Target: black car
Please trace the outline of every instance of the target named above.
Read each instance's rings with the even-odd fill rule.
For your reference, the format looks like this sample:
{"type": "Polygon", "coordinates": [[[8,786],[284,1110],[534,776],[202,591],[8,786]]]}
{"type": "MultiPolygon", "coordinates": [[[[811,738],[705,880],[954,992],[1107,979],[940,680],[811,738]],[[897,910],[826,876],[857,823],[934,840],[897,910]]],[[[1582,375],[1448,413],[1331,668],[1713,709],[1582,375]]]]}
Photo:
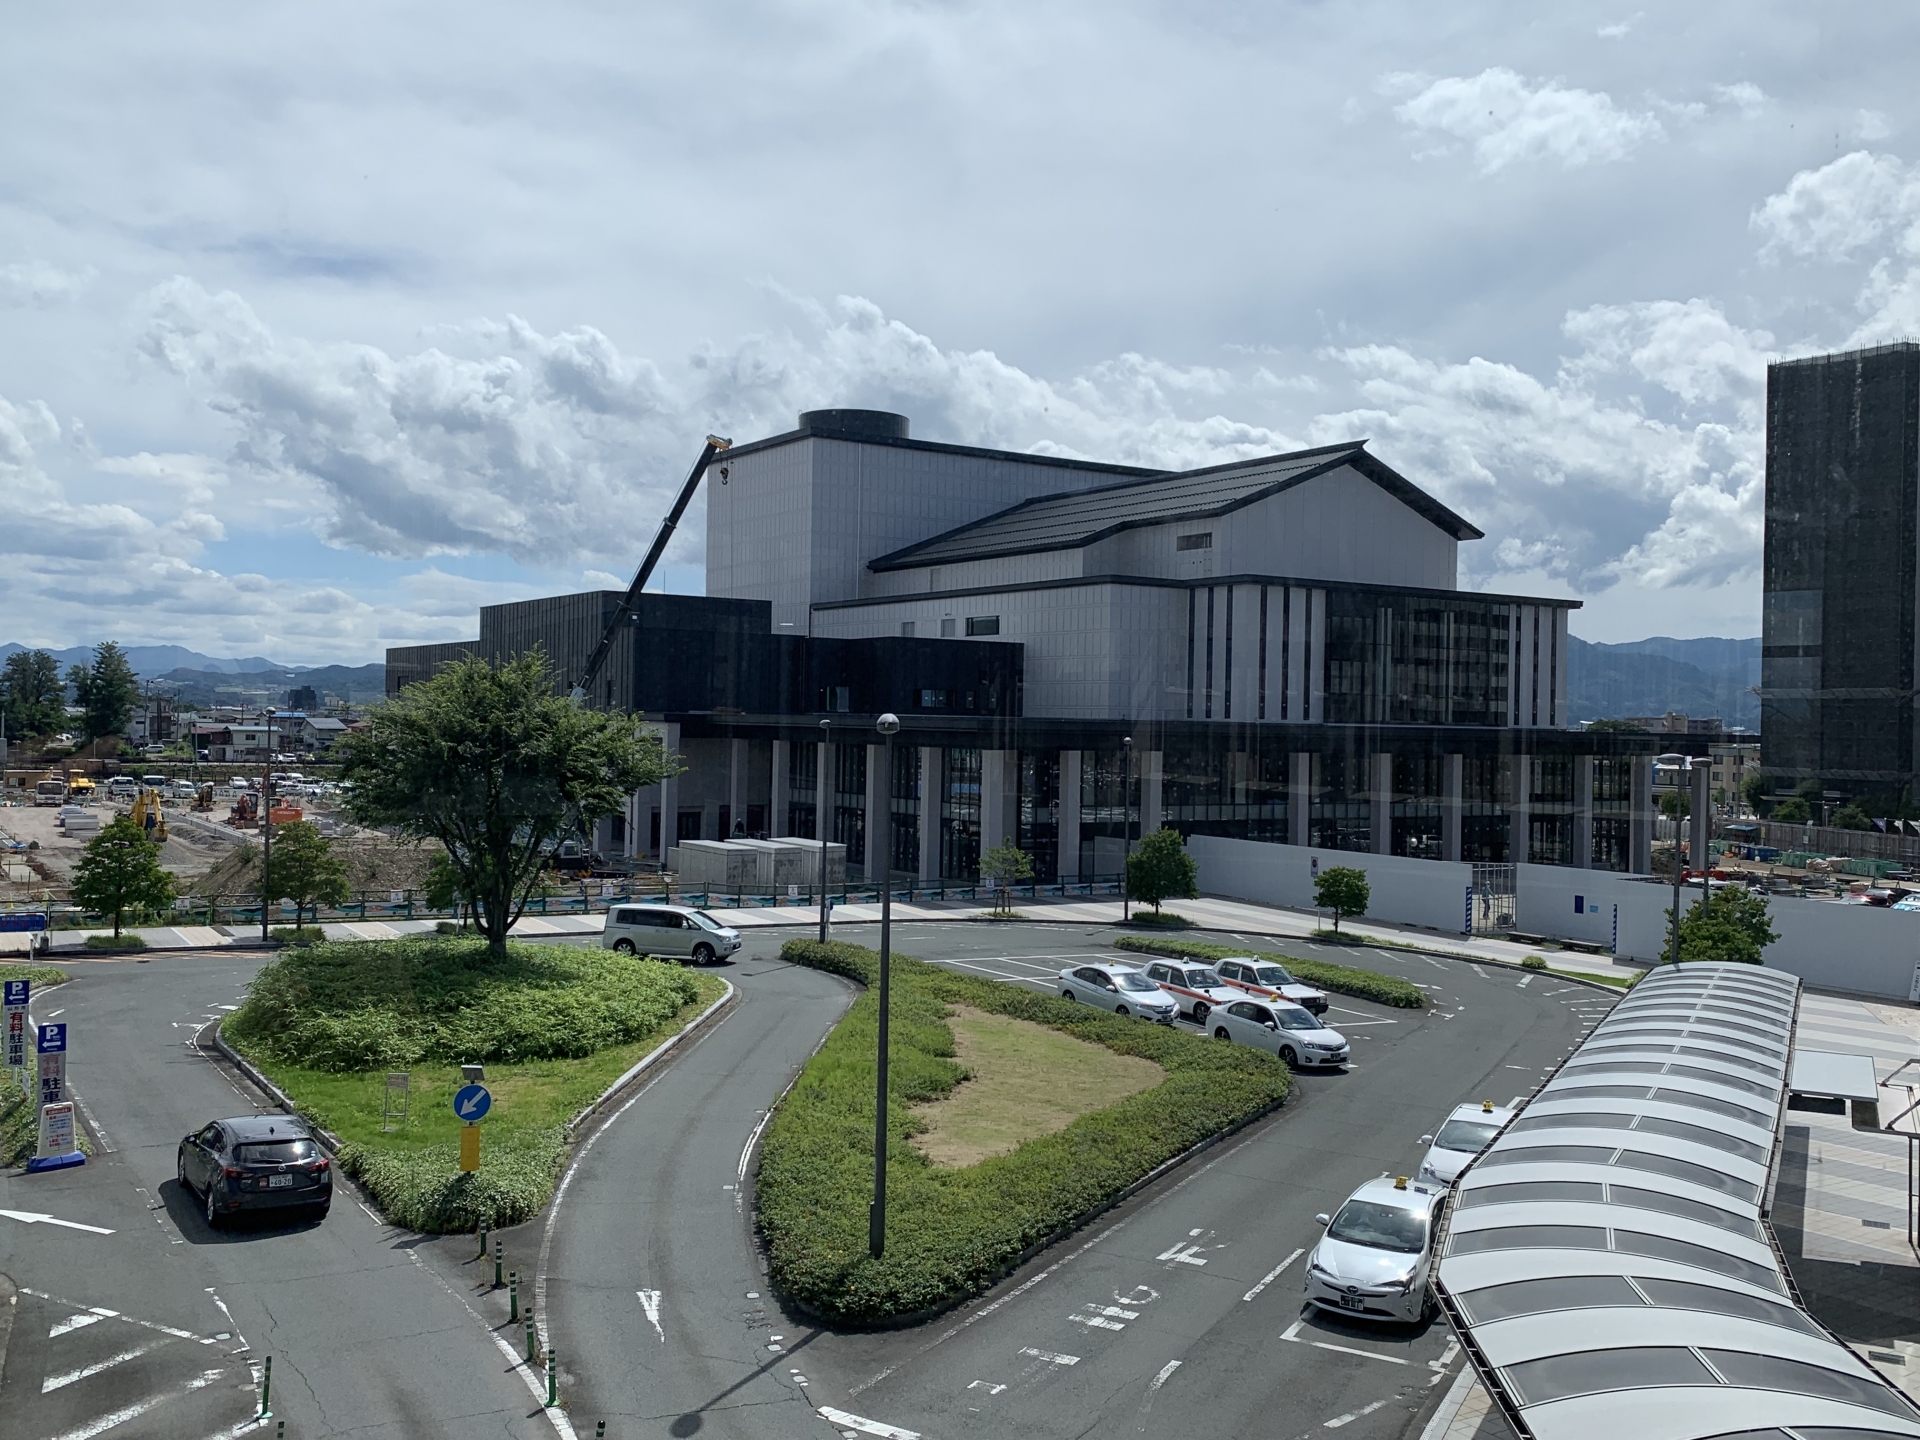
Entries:
{"type": "Polygon", "coordinates": [[[182,1186],[203,1196],[208,1225],[217,1227],[224,1217],[245,1210],[303,1208],[322,1219],[330,1207],[332,1195],[332,1164],[304,1122],[288,1116],[275,1114],[217,1120],[181,1140],[177,1154],[177,1175],[182,1186]]]}

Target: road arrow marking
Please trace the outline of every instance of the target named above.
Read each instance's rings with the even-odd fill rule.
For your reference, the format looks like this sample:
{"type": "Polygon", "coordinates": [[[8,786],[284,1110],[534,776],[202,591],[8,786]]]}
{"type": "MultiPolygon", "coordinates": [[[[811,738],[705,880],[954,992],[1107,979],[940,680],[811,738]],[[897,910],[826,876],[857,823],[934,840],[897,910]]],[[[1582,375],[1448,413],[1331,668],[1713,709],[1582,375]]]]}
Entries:
{"type": "Polygon", "coordinates": [[[1155,1257],[1161,1261],[1199,1266],[1204,1266],[1208,1261],[1199,1257],[1199,1253],[1204,1247],[1197,1244],[1183,1246],[1177,1245],[1155,1257]]]}
{"type": "Polygon", "coordinates": [[[662,1292],[657,1290],[637,1290],[637,1295],[648,1319],[664,1344],[664,1334],[659,1317],[662,1292]]]}
{"type": "Polygon", "coordinates": [[[1079,1363],[1080,1357],[1043,1351],[1029,1347],[1023,1347],[1018,1353],[1036,1358],[1044,1362],[1059,1366],[1071,1366],[1079,1363]]]}
{"type": "Polygon", "coordinates": [[[114,1230],[61,1219],[41,1213],[0,1210],[0,1216],[28,1224],[48,1223],[55,1226],[103,1235],[116,1234],[114,1230]]]}

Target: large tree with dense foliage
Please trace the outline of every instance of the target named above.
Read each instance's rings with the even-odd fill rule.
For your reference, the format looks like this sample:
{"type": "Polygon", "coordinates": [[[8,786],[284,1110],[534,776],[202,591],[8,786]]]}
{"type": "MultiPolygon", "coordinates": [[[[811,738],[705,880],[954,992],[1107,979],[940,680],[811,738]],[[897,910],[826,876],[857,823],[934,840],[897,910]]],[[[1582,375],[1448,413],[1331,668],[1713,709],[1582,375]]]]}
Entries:
{"type": "Polygon", "coordinates": [[[1319,871],[1314,881],[1315,907],[1331,910],[1334,916],[1334,930],[1338,932],[1341,918],[1364,916],[1370,902],[1370,886],[1366,870],[1355,867],[1334,866],[1319,871]]]}
{"type": "Polygon", "coordinates": [[[124,653],[115,642],[108,641],[95,646],[93,662],[89,666],[73,665],[67,676],[82,711],[82,730],[86,740],[124,733],[131,713],[139,701],[139,683],[124,653]]]}
{"type": "Polygon", "coordinates": [[[287,899],[295,904],[295,927],[301,925],[309,909],[316,915],[321,904],[339,905],[345,901],[349,895],[348,875],[344,861],[335,853],[332,844],[312,822],[300,821],[274,826],[271,854],[266,863],[261,898],[264,904],[287,899]]]}
{"type": "Polygon", "coordinates": [[[629,796],[677,768],[658,738],[636,716],[591,710],[555,693],[553,673],[539,650],[501,664],[469,656],[446,666],[431,679],[410,686],[369,716],[369,728],[337,742],[348,813],[356,820],[440,843],[494,953],[503,955],[508,932],[537,888],[547,853],[557,840],[623,809],[629,796]]]}
{"type": "Polygon", "coordinates": [[[4,687],[4,715],[8,735],[13,738],[54,734],[65,726],[65,688],[56,658],[45,650],[23,650],[10,655],[0,669],[0,687],[4,687]]]}
{"type": "Polygon", "coordinates": [[[1197,866],[1185,848],[1184,839],[1176,830],[1160,829],[1145,836],[1126,861],[1127,894],[1131,900],[1152,904],[1156,913],[1160,911],[1162,901],[1169,898],[1191,898],[1197,895],[1197,866]]]}
{"type": "Polygon", "coordinates": [[[1706,901],[1683,914],[1679,929],[1681,961],[1728,961],[1762,964],[1762,950],[1778,938],[1770,924],[1768,899],[1765,895],[1739,886],[1730,885],[1712,889],[1706,901]]]}
{"type": "Polygon", "coordinates": [[[124,917],[127,911],[148,912],[170,906],[176,894],[173,877],[161,866],[159,845],[149,839],[145,830],[130,817],[121,816],[99,832],[87,845],[76,863],[72,883],[73,898],[88,910],[113,917],[114,939],[120,938],[124,917]]]}

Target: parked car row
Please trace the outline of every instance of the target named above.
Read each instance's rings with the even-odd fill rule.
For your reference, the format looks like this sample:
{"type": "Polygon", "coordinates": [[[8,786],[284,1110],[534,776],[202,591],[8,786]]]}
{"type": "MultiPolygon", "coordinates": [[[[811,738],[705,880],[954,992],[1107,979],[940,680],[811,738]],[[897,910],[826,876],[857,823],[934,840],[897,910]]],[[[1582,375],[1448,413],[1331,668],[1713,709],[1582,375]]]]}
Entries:
{"type": "Polygon", "coordinates": [[[1158,961],[1143,968],[1113,963],[1087,964],[1059,972],[1061,996],[1120,1014],[1171,1025],[1176,1017],[1186,1017],[1219,1040],[1255,1046],[1276,1055],[1292,1068],[1342,1066],[1351,1059],[1346,1037],[1327,1027],[1303,1002],[1313,998],[1322,1013],[1327,1007],[1325,994],[1299,984],[1281,968],[1250,959],[1211,966],[1189,961],[1158,961]],[[1259,977],[1257,970],[1278,970],[1286,979],[1259,977]],[[1227,979],[1226,967],[1230,965],[1247,978],[1227,979]]]}

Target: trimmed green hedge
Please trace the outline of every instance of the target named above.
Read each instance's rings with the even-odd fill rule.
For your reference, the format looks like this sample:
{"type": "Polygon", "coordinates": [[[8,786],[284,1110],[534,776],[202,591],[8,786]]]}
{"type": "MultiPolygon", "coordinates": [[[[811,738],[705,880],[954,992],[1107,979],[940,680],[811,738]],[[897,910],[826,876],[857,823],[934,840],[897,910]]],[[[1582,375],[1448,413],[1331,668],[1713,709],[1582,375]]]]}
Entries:
{"type": "Polygon", "coordinates": [[[1111,943],[1117,948],[1171,958],[1210,961],[1267,953],[1306,984],[1399,1008],[1425,1008],[1425,993],[1408,981],[1374,972],[1327,962],[1251,950],[1245,946],[1229,946],[1192,940],[1120,936],[1111,943]]]}
{"type": "MultiPolygon", "coordinates": [[[[982,1292],[1033,1250],[1082,1222],[1152,1170],[1209,1138],[1279,1106],[1291,1089],[1288,1069],[1269,1054],[1106,1013],[1045,994],[895,956],[892,969],[887,1248],[879,1262],[866,1253],[873,1159],[873,1059],[877,1037],[877,997],[871,990],[858,1000],[806,1067],[768,1126],[758,1171],[757,1204],[772,1281],[786,1298],[830,1323],[868,1327],[934,1313],[982,1292]],[[955,1003],[1038,1023],[1120,1053],[1149,1059],[1168,1071],[1163,1083],[1002,1155],[959,1169],[937,1168],[907,1141],[924,1126],[907,1107],[944,1095],[964,1077],[945,1018],[955,1003]]],[[[877,977],[877,952],[852,944],[791,940],[782,947],[782,958],[869,984],[877,977]]]]}
{"type": "Polygon", "coordinates": [[[392,1224],[427,1233],[473,1232],[483,1219],[490,1229],[500,1229],[533,1219],[551,1196],[568,1154],[564,1127],[542,1129],[489,1128],[484,1138],[482,1170],[465,1174],[458,1170],[458,1143],[392,1150],[345,1142],[338,1153],[342,1170],[366,1186],[392,1224]]]}
{"type": "Polygon", "coordinates": [[[0,965],[0,980],[28,980],[35,992],[64,983],[70,978],[66,972],[55,965],[43,963],[9,963],[0,965]]]}

